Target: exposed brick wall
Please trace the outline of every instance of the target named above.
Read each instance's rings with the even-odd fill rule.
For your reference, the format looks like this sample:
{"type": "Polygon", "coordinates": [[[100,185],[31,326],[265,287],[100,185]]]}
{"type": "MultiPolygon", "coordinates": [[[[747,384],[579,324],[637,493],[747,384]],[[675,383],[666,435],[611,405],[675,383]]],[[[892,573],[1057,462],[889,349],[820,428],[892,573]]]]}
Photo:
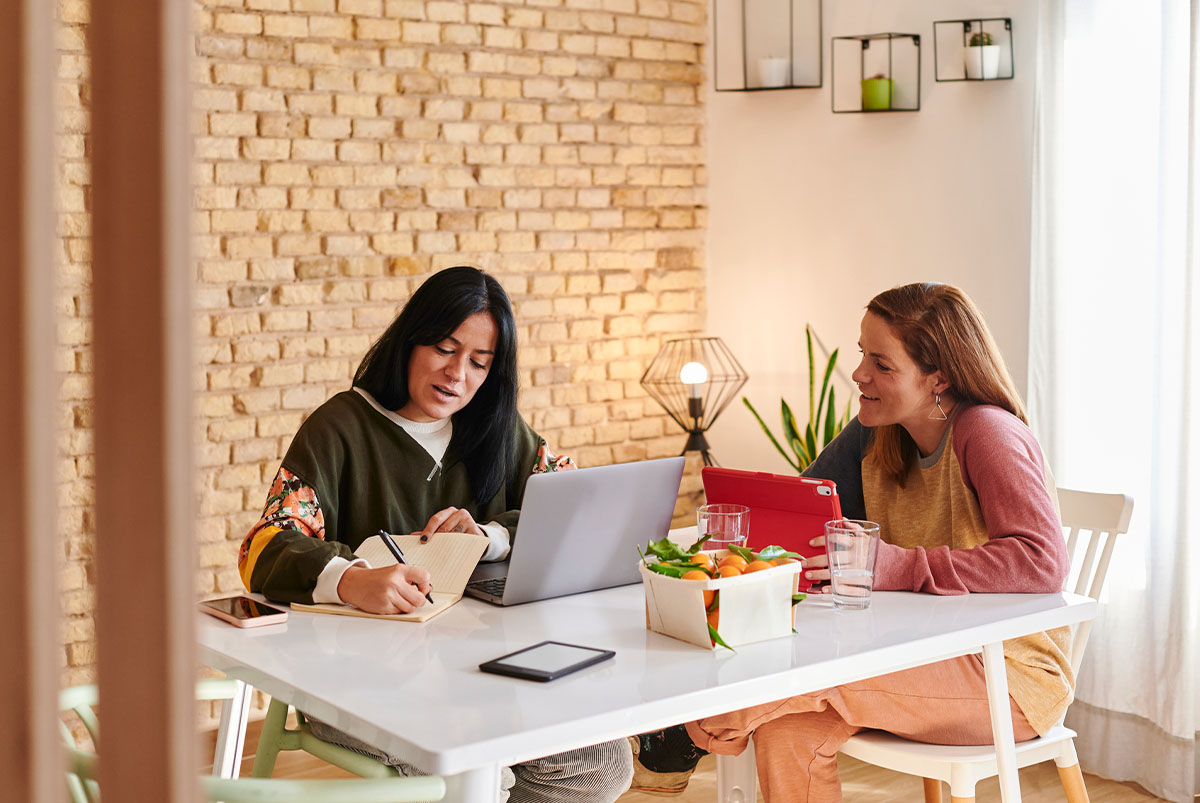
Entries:
{"type": "MultiPolygon", "coordinates": [[[[305,413],[347,386],[360,357],[423,278],[452,264],[474,264],[498,276],[512,297],[519,326],[522,413],[557,449],[590,466],[677,454],[686,438],[641,389],[637,380],[665,338],[702,329],[704,308],[703,2],[688,0],[531,0],[527,3],[423,0],[203,0],[194,4],[195,251],[197,276],[197,380],[200,592],[240,589],[234,562],[237,544],[261,511],[267,486],[305,413]]],[[[87,214],[85,1],[60,0],[63,241],[63,496],[68,549],[68,681],[85,679],[93,654],[88,581],[91,523],[87,214]]],[[[692,465],[677,512],[686,515],[696,503],[698,473],[692,465]]]]}

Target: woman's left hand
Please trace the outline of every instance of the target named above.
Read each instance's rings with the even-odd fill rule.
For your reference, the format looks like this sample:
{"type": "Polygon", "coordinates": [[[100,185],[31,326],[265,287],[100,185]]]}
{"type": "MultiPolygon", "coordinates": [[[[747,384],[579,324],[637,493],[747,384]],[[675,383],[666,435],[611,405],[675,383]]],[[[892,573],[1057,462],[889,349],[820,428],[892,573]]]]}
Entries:
{"type": "MultiPolygon", "coordinates": [[[[828,569],[828,556],[824,553],[825,535],[820,535],[810,541],[810,546],[823,548],[821,552],[815,556],[804,558],[804,564],[805,568],[804,577],[812,582],[829,584],[830,578],[830,573],[828,569]]],[[[829,585],[820,590],[824,593],[829,593],[829,585]]]]}
{"type": "Polygon", "coordinates": [[[423,531],[419,533],[422,542],[427,542],[434,533],[441,532],[465,532],[486,535],[473,519],[467,510],[453,507],[449,507],[434,514],[427,523],[423,531]]]}

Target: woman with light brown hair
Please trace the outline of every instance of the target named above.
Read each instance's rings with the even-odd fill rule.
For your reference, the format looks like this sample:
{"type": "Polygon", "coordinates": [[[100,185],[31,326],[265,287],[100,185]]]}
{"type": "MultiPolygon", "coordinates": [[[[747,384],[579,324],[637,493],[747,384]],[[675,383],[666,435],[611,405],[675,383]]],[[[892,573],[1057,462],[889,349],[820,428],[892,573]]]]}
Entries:
{"type": "MultiPolygon", "coordinates": [[[[881,533],[873,588],[939,594],[994,593],[1043,593],[1060,591],[1069,566],[1055,499],[1055,489],[1009,373],[977,308],[960,289],[924,282],[895,288],[873,298],[862,321],[859,345],[863,357],[852,376],[860,391],[858,415],[806,471],[806,475],[836,480],[845,517],[879,522],[881,533]]],[[[840,801],[836,759],[839,747],[860,729],[882,729],[913,740],[944,744],[991,744],[992,738],[982,657],[969,655],[688,723],[685,731],[698,750],[737,755],[754,735],[759,781],[766,801],[840,801]]],[[[1005,656],[1014,733],[1019,742],[1048,731],[1062,715],[1073,696],[1074,679],[1066,654],[1066,628],[1005,642],[1005,656]]],[[[818,581],[830,578],[824,556],[806,561],[806,577],[818,581]]],[[[635,765],[635,785],[648,786],[645,768],[657,760],[645,750],[635,765]]],[[[681,791],[681,774],[675,765],[674,786],[681,791]]]]}

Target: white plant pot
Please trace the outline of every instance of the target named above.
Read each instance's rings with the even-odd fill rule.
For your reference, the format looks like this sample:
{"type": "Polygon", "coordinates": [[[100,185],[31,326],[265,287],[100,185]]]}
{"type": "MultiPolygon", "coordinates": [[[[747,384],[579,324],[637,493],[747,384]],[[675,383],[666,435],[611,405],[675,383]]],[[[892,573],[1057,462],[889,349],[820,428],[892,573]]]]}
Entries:
{"type": "Polygon", "coordinates": [[[757,60],[758,74],[758,85],[762,87],[782,87],[788,85],[789,59],[781,57],[764,57],[757,60]]]}
{"type": "Polygon", "coordinates": [[[999,67],[1000,45],[985,45],[983,46],[967,46],[964,51],[964,56],[967,78],[989,80],[997,78],[999,67]]]}

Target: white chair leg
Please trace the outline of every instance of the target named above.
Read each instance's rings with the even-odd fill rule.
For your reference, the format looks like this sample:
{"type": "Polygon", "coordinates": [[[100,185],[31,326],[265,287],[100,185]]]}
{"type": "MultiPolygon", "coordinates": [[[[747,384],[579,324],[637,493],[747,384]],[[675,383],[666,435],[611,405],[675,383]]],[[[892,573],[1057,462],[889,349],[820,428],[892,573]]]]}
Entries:
{"type": "Polygon", "coordinates": [[[238,778],[244,745],[249,706],[253,689],[241,681],[236,681],[237,690],[232,697],[223,701],[214,756],[213,775],[222,778],[238,778]]]}
{"type": "Polygon", "coordinates": [[[1059,768],[1063,768],[1078,765],[1079,761],[1072,739],[1066,739],[1061,745],[1060,752],[1054,759],[1056,764],[1059,768]]]}
{"type": "Polygon", "coordinates": [[[744,752],[737,756],[718,755],[716,759],[718,799],[719,803],[754,803],[757,798],[757,782],[755,756],[752,738],[744,752]]]}

